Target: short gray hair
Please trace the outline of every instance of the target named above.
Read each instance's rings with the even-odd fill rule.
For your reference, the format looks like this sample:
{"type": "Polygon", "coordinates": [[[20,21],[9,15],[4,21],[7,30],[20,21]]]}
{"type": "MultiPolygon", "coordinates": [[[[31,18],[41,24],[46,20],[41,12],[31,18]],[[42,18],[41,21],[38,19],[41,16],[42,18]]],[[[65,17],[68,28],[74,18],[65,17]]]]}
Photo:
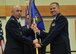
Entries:
{"type": "Polygon", "coordinates": [[[50,3],[50,5],[55,4],[59,7],[60,7],[59,3],[57,2],[54,2],[50,3]]]}

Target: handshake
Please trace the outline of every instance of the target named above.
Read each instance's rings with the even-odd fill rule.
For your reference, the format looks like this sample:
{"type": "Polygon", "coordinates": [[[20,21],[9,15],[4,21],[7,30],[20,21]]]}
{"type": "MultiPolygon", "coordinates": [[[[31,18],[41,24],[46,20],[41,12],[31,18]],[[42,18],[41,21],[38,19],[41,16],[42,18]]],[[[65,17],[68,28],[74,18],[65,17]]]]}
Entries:
{"type": "MultiPolygon", "coordinates": [[[[31,28],[35,33],[36,33],[41,31],[37,28],[37,24],[36,23],[32,23],[31,28]]],[[[37,38],[33,40],[34,47],[36,48],[40,48],[41,47],[40,43],[37,38]]]]}

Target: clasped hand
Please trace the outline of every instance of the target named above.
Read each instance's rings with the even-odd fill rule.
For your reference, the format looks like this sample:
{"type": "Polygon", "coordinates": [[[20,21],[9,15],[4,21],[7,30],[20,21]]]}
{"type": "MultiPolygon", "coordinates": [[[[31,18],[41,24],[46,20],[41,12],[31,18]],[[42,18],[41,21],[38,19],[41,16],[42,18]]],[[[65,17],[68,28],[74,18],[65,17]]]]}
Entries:
{"type": "Polygon", "coordinates": [[[40,48],[41,46],[38,40],[39,39],[34,39],[33,42],[35,48],[40,48]]]}

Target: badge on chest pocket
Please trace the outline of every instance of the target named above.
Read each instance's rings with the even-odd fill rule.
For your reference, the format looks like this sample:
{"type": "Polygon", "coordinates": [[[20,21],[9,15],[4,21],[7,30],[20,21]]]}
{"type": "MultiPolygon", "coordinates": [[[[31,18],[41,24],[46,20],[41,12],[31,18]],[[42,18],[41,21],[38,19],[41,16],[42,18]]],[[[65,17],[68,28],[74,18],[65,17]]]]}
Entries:
{"type": "Polygon", "coordinates": [[[52,26],[55,26],[55,23],[52,23],[52,26]]]}

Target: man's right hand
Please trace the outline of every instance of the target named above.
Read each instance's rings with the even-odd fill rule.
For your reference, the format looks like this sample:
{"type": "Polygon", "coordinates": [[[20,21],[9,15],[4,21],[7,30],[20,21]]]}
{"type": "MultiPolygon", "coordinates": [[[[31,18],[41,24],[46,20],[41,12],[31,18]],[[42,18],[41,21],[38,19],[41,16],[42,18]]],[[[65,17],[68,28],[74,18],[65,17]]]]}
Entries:
{"type": "Polygon", "coordinates": [[[33,46],[36,48],[40,48],[42,46],[38,43],[37,43],[33,46]]]}
{"type": "Polygon", "coordinates": [[[34,39],[36,40],[33,40],[34,47],[36,48],[40,48],[41,46],[38,40],[39,39],[34,39]]]}

